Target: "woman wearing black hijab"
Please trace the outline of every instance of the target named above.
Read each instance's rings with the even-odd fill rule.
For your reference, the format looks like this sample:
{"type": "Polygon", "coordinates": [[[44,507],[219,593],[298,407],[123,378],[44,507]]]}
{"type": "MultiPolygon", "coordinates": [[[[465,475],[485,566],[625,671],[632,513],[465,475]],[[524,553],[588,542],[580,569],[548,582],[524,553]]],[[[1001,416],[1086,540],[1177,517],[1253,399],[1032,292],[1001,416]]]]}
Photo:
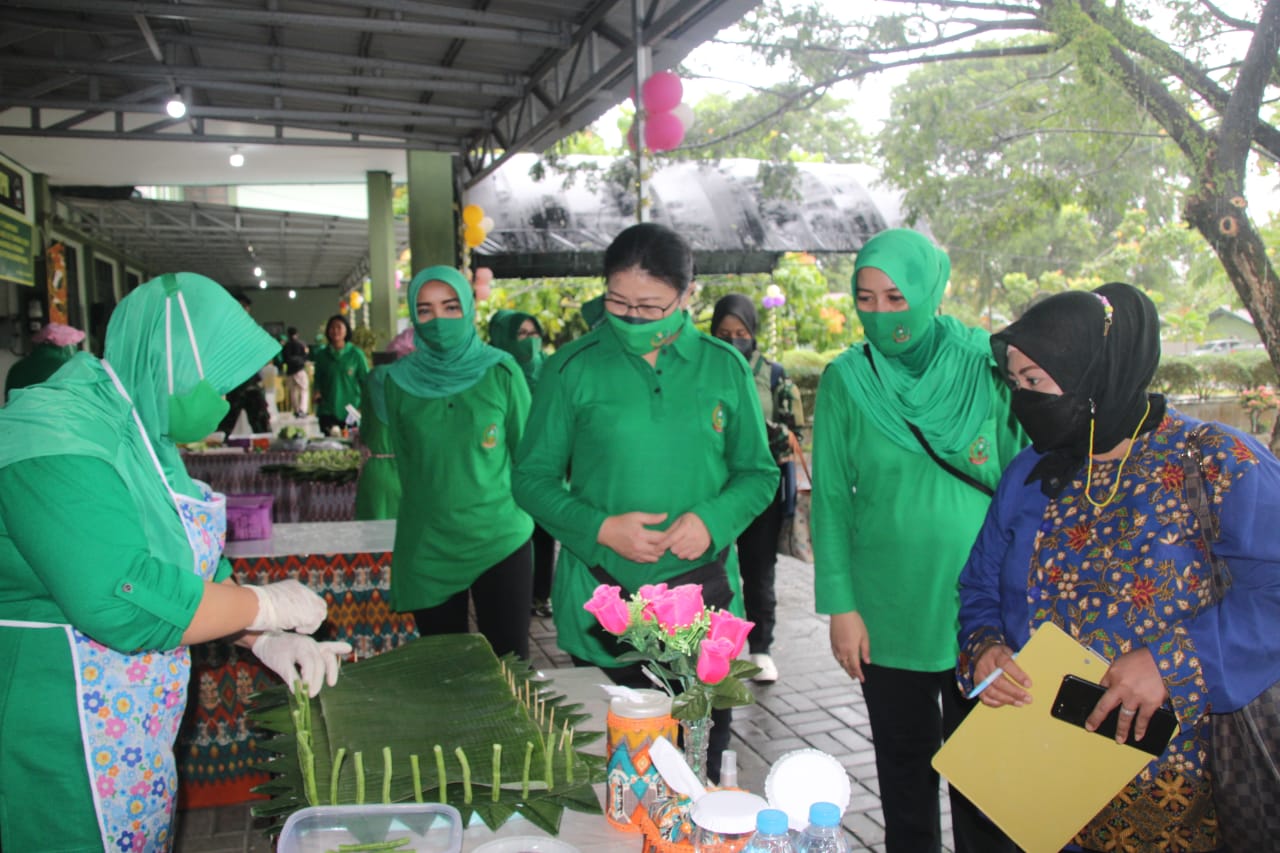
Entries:
{"type": "Polygon", "coordinates": [[[1213,422],[1191,440],[1221,533],[1212,549],[1229,564],[1235,584],[1218,603],[1212,601],[1210,575],[1196,516],[1187,498],[1180,456],[1200,422],[1169,407],[1162,396],[1147,391],[1160,358],[1159,319],[1152,301],[1130,284],[1110,283],[1093,291],[1059,293],[1030,308],[1022,318],[992,339],[993,349],[1013,388],[1012,409],[1034,443],[1007,468],[960,581],[959,682],[966,691],[1001,666],[1006,673],[980,694],[989,706],[1050,702],[1057,687],[1031,684],[1012,657],[1038,625],[1050,621],[1112,662],[1100,683],[1107,689],[1086,722],[1093,727],[1118,706],[1117,740],[1143,735],[1155,710],[1168,702],[1180,726],[1170,744],[1074,840],[1084,849],[1215,851],[1221,844],[1210,775],[1206,771],[1210,726],[1208,713],[1234,712],[1280,678],[1280,539],[1274,533],[1280,514],[1280,462],[1251,436],[1213,422]]]}
{"type": "Polygon", "coordinates": [[[750,661],[761,669],[753,680],[766,683],[777,681],[778,672],[770,653],[776,619],[775,578],[778,540],[784,518],[795,511],[796,487],[795,467],[789,438],[804,422],[800,396],[794,384],[787,378],[782,365],[766,359],[759,349],[756,337],[758,320],[755,306],[749,297],[734,293],[719,299],[713,309],[711,333],[732,345],[746,358],[751,368],[765,420],[770,449],[780,469],[780,484],[772,502],[736,540],[746,616],[755,623],[748,638],[750,661]]]}

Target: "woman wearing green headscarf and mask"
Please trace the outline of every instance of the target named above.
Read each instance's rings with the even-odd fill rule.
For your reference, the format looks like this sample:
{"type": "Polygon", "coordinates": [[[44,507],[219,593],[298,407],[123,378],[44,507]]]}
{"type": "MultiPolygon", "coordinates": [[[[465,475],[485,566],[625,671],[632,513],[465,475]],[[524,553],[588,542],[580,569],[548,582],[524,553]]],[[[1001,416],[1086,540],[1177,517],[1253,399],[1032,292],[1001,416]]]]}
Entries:
{"type": "MultiPolygon", "coordinates": [[[[544,337],[542,327],[531,314],[504,309],[493,314],[489,323],[489,338],[491,344],[511,354],[523,370],[532,395],[545,357],[542,348],[544,337]]],[[[555,540],[544,528],[535,523],[532,540],[534,566],[531,615],[546,618],[552,616],[551,595],[555,555],[555,540]]]]}
{"type": "Polygon", "coordinates": [[[434,265],[415,274],[407,296],[415,314],[416,349],[375,377],[369,388],[375,412],[389,428],[402,486],[390,598],[396,611],[412,611],[420,634],[465,633],[468,629],[468,599],[475,605],[477,626],[498,655],[514,652],[527,659],[532,566],[530,539],[533,522],[515,503],[511,493],[512,456],[522,436],[531,398],[520,368],[509,354],[481,342],[476,329],[472,286],[456,268],[434,265]]]}
{"type": "Polygon", "coordinates": [[[292,685],[300,677],[315,695],[323,680],[336,681],[339,656],[352,651],[346,643],[319,643],[303,634],[316,630],[328,612],[324,600],[296,581],[242,588],[229,581],[230,565],[220,556],[225,529],[225,498],[188,477],[175,444],[206,436],[228,409],[222,395],[259,369],[280,348],[216,281],[183,272],[150,280],[121,300],[108,326],[103,360],[79,353],[49,381],[24,391],[0,413],[0,741],[0,847],[6,850],[164,850],[173,845],[171,822],[177,783],[172,748],[185,703],[190,664],[187,644],[232,636],[292,685]]]}
{"type": "MultiPolygon", "coordinates": [[[[812,522],[816,610],[830,615],[830,641],[836,661],[861,683],[870,718],[885,817],[887,853],[942,850],[937,775],[929,760],[968,710],[952,677],[957,655],[958,578],[1003,469],[1027,442],[1010,412],[1010,392],[995,368],[986,332],[937,314],[951,270],[948,255],[918,232],[893,228],[871,238],[856,256],[853,284],[856,307],[868,344],[851,348],[830,364],[820,381],[814,423],[812,522]]],[[[982,853],[1013,848],[1000,832],[955,790],[950,791],[956,853],[982,853]]]]}

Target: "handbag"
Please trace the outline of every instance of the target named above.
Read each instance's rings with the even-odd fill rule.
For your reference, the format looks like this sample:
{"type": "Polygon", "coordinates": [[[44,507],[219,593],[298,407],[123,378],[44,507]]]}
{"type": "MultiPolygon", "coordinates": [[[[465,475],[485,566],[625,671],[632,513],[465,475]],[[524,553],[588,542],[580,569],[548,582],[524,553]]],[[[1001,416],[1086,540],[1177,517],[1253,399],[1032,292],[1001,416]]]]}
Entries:
{"type": "MultiPolygon", "coordinates": [[[[1276,682],[1239,711],[1211,715],[1212,741],[1210,767],[1221,835],[1229,849],[1237,851],[1271,849],[1280,833],[1280,682],[1276,682]]],[[[1199,523],[1201,540],[1211,571],[1211,594],[1216,605],[1231,587],[1230,570],[1225,561],[1214,554],[1210,543],[1219,538],[1219,526],[1212,513],[1201,470],[1201,441],[1208,428],[1203,425],[1189,433],[1181,460],[1186,498],[1199,523]]]]}
{"type": "Polygon", "coordinates": [[[783,518],[780,529],[777,547],[778,553],[793,557],[805,562],[813,563],[813,554],[810,529],[810,519],[812,479],[805,456],[794,433],[789,433],[789,440],[793,454],[799,462],[805,476],[803,483],[797,483],[794,512],[783,518]]]}

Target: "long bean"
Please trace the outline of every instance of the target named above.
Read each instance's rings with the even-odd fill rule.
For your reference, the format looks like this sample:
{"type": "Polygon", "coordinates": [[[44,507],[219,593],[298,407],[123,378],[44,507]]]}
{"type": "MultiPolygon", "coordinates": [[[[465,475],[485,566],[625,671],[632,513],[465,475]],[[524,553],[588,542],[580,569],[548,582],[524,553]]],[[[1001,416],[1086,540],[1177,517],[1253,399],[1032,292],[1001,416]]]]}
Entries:
{"type": "Polygon", "coordinates": [[[464,751],[460,746],[455,749],[455,755],[461,764],[463,777],[464,803],[470,805],[473,799],[473,795],[471,785],[471,776],[469,762],[464,751]]]}
{"type": "Polygon", "coordinates": [[[331,769],[330,786],[330,803],[334,805],[338,805],[338,788],[341,766],[345,757],[346,751],[346,747],[339,747],[334,759],[333,765],[331,769]]]}
{"type": "Polygon", "coordinates": [[[522,799],[527,800],[529,793],[530,773],[531,759],[533,748],[533,743],[526,740],[522,779],[522,799]]]}
{"type": "Polygon", "coordinates": [[[501,773],[501,765],[502,743],[495,743],[493,746],[493,754],[492,763],[493,767],[492,800],[495,803],[499,801],[500,795],[501,773]]]}
{"type": "Polygon", "coordinates": [[[356,804],[362,804],[365,802],[365,778],[362,751],[355,751],[354,756],[356,775],[356,804]]]}
{"type": "Polygon", "coordinates": [[[419,758],[417,754],[410,754],[410,761],[415,803],[424,803],[422,791],[419,758]]]}
{"type": "Polygon", "coordinates": [[[447,779],[442,747],[437,743],[433,748],[436,762],[440,791],[440,802],[447,803],[447,779]]]}
{"type": "Polygon", "coordinates": [[[382,802],[388,805],[391,801],[390,795],[392,778],[392,758],[390,746],[384,746],[382,749],[383,762],[384,768],[382,790],[382,802]]]}

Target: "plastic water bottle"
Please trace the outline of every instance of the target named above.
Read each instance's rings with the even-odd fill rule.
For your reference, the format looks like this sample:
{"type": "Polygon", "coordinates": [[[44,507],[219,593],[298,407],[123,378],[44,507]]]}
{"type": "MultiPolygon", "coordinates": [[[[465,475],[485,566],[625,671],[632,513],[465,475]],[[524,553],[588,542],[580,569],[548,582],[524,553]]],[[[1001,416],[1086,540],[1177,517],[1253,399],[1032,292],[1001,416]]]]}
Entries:
{"type": "Polygon", "coordinates": [[[791,839],[788,829],[788,820],[785,812],[775,809],[763,809],[756,814],[756,831],[739,853],[797,853],[796,848],[791,839]]]}
{"type": "Polygon", "coordinates": [[[796,846],[797,853],[850,853],[850,847],[841,827],[841,811],[837,805],[826,802],[815,802],[809,808],[809,824],[801,834],[796,846]]]}

